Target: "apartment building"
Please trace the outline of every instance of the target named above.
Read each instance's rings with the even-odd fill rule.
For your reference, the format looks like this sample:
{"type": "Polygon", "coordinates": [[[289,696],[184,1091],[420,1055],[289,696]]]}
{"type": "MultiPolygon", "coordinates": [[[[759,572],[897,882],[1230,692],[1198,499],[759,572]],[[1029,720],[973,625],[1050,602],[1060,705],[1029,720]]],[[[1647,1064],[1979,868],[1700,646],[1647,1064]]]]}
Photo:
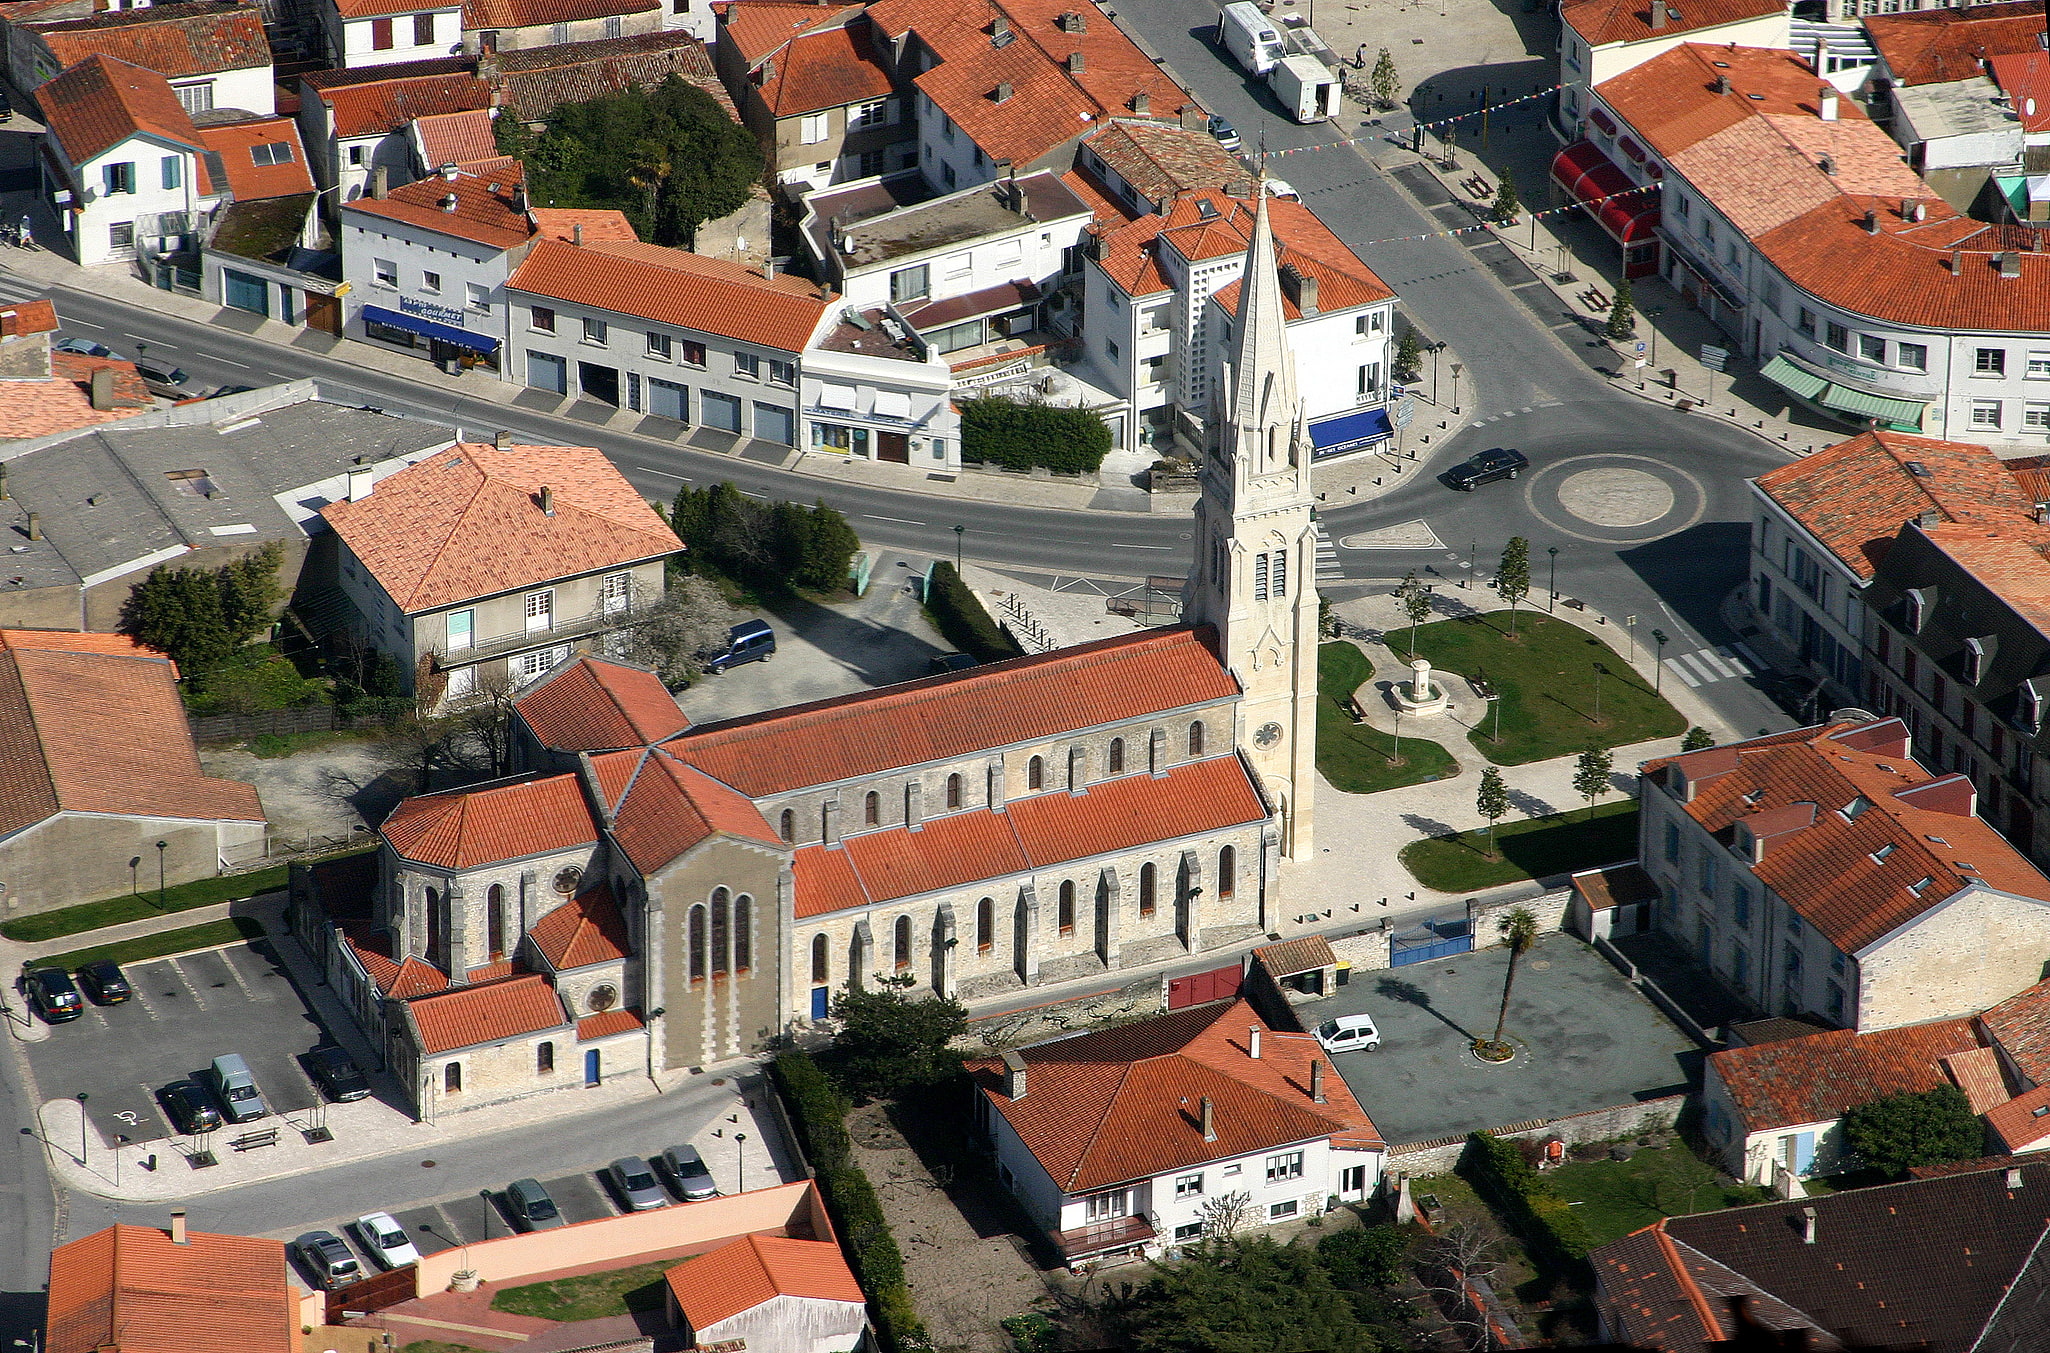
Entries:
{"type": "Polygon", "coordinates": [[[319,184],[341,203],[353,202],[369,190],[373,175],[381,170],[387,188],[407,184],[417,176],[410,126],[422,117],[489,109],[492,98],[491,86],[476,77],[472,61],[458,57],[393,65],[309,72],[300,76],[299,126],[319,184]]]}
{"type": "Polygon", "coordinates": [[[326,33],[329,59],[334,66],[351,68],[403,63],[448,56],[463,51],[463,4],[429,4],[414,0],[323,0],[320,13],[326,33]]]}
{"type": "Polygon", "coordinates": [[[266,115],[276,111],[272,56],[264,31],[262,10],[250,3],[189,0],[185,3],[143,8],[114,8],[84,18],[35,20],[6,16],[5,25],[9,73],[16,88],[26,93],[90,56],[101,54],[160,73],[168,79],[181,106],[194,115],[216,108],[233,108],[266,115]]]}
{"type": "Polygon", "coordinates": [[[463,51],[474,54],[629,37],[660,32],[664,27],[663,0],[470,0],[463,6],[462,35],[463,51]]]}
{"type": "Polygon", "coordinates": [[[772,178],[795,193],[904,170],[917,164],[916,122],[878,51],[874,30],[861,5],[784,4],[768,0],[743,0],[714,7],[718,21],[717,67],[740,112],[740,118],[763,145],[772,178]]]}
{"type": "Polygon", "coordinates": [[[1747,47],[1787,47],[1789,40],[1790,7],[1776,0],[1600,0],[1581,0],[1561,6],[1558,44],[1561,90],[1553,111],[1554,131],[1570,142],[1585,134],[1579,127],[1588,112],[1590,89],[1684,43],[1736,45],[1747,47]]]}

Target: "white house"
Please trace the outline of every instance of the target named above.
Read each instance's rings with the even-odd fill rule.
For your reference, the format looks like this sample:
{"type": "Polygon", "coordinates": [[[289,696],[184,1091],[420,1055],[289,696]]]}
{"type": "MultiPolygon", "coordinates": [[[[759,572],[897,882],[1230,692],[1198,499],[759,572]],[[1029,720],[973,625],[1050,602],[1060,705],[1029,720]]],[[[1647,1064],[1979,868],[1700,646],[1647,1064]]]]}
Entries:
{"type": "Polygon", "coordinates": [[[412,125],[422,117],[489,109],[493,91],[475,75],[468,60],[457,57],[392,66],[308,72],[302,75],[299,120],[303,140],[322,188],[335,189],[339,202],[353,201],[370,190],[372,178],[381,168],[387,187],[401,186],[416,177],[412,125]]]}
{"type": "Polygon", "coordinates": [[[469,0],[462,9],[464,50],[474,54],[613,39],[659,32],[664,28],[663,0],[469,0]]]}
{"type": "Polygon", "coordinates": [[[1685,42],[1752,47],[1786,47],[1790,41],[1790,6],[1780,0],[1582,0],[1561,6],[1559,44],[1561,89],[1555,111],[1555,127],[1570,141],[1583,134],[1579,128],[1587,113],[1588,90],[1685,42]]]}
{"type": "Polygon", "coordinates": [[[862,1341],[867,1328],[865,1299],[836,1242],[829,1240],[751,1234],[697,1255],[665,1272],[667,1303],[673,1320],[688,1347],[704,1348],[738,1342],[752,1353],[851,1353],[862,1341]]]}
{"type": "Polygon", "coordinates": [[[955,380],[940,352],[880,308],[858,312],[849,307],[817,337],[800,358],[801,412],[805,425],[799,444],[815,454],[909,464],[943,474],[960,470],[960,417],[952,398],[955,380]]]}
{"type": "Polygon", "coordinates": [[[1196,1007],[1117,1028],[1031,1046],[968,1065],[975,1084],[978,1123],[996,1157],[999,1176],[1071,1265],[1094,1259],[1158,1255],[1199,1239],[1228,1211],[1243,1225],[1263,1225],[1322,1214],[1331,1200],[1361,1201],[1379,1186],[1385,1142],[1312,1036],[1272,1031],[1246,1001],[1196,1007]]]}
{"type": "Polygon", "coordinates": [[[17,88],[26,92],[97,53],[153,70],[169,79],[180,103],[194,115],[219,107],[269,114],[276,110],[272,55],[265,36],[262,11],[255,5],[234,0],[198,0],[164,7],[113,8],[86,18],[31,23],[19,21],[6,24],[9,69],[17,88]]]}
{"type": "Polygon", "coordinates": [[[324,0],[320,13],[326,29],[330,59],[337,66],[358,67],[417,61],[457,54],[463,50],[463,5],[430,3],[426,0],[324,0]]]}

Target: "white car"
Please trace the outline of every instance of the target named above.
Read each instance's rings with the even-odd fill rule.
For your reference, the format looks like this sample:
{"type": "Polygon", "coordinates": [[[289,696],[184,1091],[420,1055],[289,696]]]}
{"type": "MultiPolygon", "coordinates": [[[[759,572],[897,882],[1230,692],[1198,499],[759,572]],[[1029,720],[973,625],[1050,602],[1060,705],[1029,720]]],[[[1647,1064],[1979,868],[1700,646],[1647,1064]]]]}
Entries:
{"type": "Polygon", "coordinates": [[[1270,178],[1265,181],[1268,194],[1275,198],[1285,200],[1299,200],[1299,193],[1286,181],[1274,178],[1270,178]]]}
{"type": "Polygon", "coordinates": [[[418,1263],[421,1255],[402,1227],[391,1214],[379,1212],[357,1218],[354,1227],[359,1241],[365,1251],[387,1270],[418,1263]]]}
{"type": "Polygon", "coordinates": [[[1315,1031],[1315,1036],[1323,1049],[1330,1054],[1360,1050],[1376,1050],[1380,1047],[1381,1037],[1371,1017],[1363,1014],[1338,1017],[1321,1024],[1315,1031]]]}

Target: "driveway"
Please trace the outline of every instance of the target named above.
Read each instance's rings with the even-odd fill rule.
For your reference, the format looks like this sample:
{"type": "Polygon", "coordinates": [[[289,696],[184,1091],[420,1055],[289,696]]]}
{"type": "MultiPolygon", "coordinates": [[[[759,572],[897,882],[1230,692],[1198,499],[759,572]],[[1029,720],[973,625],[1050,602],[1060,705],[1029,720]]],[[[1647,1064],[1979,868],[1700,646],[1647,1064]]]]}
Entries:
{"type": "Polygon", "coordinates": [[[1343,1014],[1371,1014],[1384,1038],[1380,1050],[1341,1053],[1332,1060],[1387,1141],[1394,1145],[1460,1136],[1470,1131],[1600,1109],[1679,1092],[1698,1076],[1699,1052],[1695,1044],[1587,945],[1563,933],[1545,934],[1520,965],[1504,1036],[1519,1046],[1516,1058],[1501,1066],[1482,1063],[1467,1051],[1471,1038],[1493,1034],[1508,954],[1499,947],[1394,969],[1359,974],[1334,996],[1296,1008],[1306,1027],[1343,1014]]]}

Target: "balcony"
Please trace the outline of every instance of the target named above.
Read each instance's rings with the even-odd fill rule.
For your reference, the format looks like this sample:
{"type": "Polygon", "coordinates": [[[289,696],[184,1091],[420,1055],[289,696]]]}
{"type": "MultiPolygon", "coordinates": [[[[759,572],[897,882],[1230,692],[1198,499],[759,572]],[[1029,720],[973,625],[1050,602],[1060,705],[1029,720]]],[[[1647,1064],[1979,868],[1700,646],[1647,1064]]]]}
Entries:
{"type": "Polygon", "coordinates": [[[647,610],[646,604],[637,607],[615,603],[609,606],[603,604],[581,615],[555,616],[549,625],[490,636],[478,636],[466,647],[447,652],[434,645],[443,666],[486,660],[529,649],[568,643],[619,628],[647,610]]]}
{"type": "Polygon", "coordinates": [[[1056,1233],[1052,1237],[1064,1260],[1071,1265],[1090,1258],[1151,1243],[1157,1238],[1156,1229],[1143,1214],[1117,1218],[1056,1233]]]}

